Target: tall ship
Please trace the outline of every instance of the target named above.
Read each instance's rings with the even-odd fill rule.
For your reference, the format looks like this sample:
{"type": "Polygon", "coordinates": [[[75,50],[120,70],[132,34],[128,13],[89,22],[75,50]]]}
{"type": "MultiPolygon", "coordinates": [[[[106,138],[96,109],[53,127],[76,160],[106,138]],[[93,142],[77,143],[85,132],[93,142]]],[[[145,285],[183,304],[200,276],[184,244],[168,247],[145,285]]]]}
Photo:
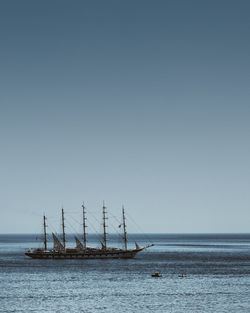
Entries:
{"type": "Polygon", "coordinates": [[[103,216],[103,235],[101,243],[101,247],[95,248],[87,246],[86,219],[86,210],[84,204],[82,206],[82,219],[83,235],[82,242],[76,235],[75,238],[76,247],[66,247],[65,221],[64,216],[64,209],[61,210],[62,216],[62,242],[55,233],[52,233],[53,243],[53,248],[49,249],[47,244],[48,238],[46,220],[46,215],[43,216],[43,248],[28,249],[25,253],[25,255],[34,259],[127,259],[134,258],[137,253],[154,245],[152,244],[142,247],[135,243],[135,249],[129,249],[128,245],[125,214],[124,207],[122,207],[122,224],[118,226],[123,228],[123,248],[109,247],[107,244],[107,211],[105,205],[103,204],[102,212],[103,216]]]}

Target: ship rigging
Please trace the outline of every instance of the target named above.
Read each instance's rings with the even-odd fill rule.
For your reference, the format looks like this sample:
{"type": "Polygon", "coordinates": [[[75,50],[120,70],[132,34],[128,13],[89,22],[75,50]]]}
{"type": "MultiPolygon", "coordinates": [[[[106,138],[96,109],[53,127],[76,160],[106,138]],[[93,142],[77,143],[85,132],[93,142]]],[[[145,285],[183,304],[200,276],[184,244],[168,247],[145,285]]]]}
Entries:
{"type": "Polygon", "coordinates": [[[66,247],[65,220],[64,215],[64,211],[63,207],[61,212],[62,218],[62,243],[59,239],[53,232],[52,235],[54,244],[52,249],[48,249],[47,240],[47,232],[46,215],[43,216],[43,248],[29,249],[24,254],[34,259],[108,259],[106,258],[115,259],[126,259],[133,258],[139,252],[154,245],[152,244],[142,247],[135,243],[135,249],[129,249],[128,244],[125,213],[124,207],[122,207],[122,224],[119,226],[123,226],[123,239],[124,247],[122,250],[121,248],[109,247],[107,245],[107,208],[103,202],[102,212],[103,218],[103,238],[101,243],[103,247],[99,248],[87,247],[87,235],[86,230],[87,226],[86,219],[86,209],[83,203],[82,208],[82,222],[83,238],[82,236],[83,243],[76,235],[75,238],[76,245],[74,248],[70,248],[66,247]]]}

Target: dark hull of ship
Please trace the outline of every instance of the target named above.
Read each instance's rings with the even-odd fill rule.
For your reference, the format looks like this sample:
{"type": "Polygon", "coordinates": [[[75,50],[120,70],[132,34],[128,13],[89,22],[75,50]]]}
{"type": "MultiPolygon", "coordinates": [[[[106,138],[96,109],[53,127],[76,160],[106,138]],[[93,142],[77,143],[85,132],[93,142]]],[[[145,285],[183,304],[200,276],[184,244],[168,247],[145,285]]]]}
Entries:
{"type": "Polygon", "coordinates": [[[93,251],[89,252],[85,251],[72,252],[54,251],[47,250],[47,251],[42,250],[38,251],[27,251],[25,254],[30,257],[34,259],[129,259],[134,258],[137,253],[142,250],[136,249],[134,250],[120,250],[116,251],[114,250],[108,251],[98,250],[94,252],[93,251]]]}

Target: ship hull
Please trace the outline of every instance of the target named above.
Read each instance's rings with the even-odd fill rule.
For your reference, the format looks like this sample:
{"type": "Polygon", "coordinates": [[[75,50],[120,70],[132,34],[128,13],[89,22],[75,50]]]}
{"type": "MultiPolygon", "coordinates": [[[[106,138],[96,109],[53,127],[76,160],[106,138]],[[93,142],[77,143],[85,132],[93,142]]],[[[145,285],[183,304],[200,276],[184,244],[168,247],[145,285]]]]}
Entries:
{"type": "Polygon", "coordinates": [[[24,254],[34,259],[129,259],[134,258],[137,253],[142,250],[130,250],[110,251],[103,251],[99,250],[101,251],[89,252],[81,251],[77,252],[73,252],[67,253],[69,252],[53,251],[28,251],[24,254]]]}

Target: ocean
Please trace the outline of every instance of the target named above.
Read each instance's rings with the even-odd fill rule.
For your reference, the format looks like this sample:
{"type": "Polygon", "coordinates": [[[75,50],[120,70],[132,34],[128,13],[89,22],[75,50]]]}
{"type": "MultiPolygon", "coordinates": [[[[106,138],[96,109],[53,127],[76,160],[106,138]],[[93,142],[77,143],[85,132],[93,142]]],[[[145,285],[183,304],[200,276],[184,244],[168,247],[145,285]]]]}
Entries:
{"type": "MultiPolygon", "coordinates": [[[[129,236],[132,245],[136,241],[140,246],[152,242],[154,246],[138,254],[134,259],[122,260],[34,260],[24,255],[25,249],[40,246],[39,239],[34,235],[25,235],[9,234],[0,236],[0,312],[81,312],[88,313],[103,312],[112,313],[135,312],[214,313],[250,313],[250,234],[161,234],[133,235],[129,236]],[[158,270],[163,275],[159,278],[154,278],[150,275],[158,270]],[[179,276],[185,273],[185,277],[179,276]]],[[[89,244],[93,246],[98,245],[98,236],[89,235],[89,244]]],[[[110,246],[117,244],[118,238],[114,234],[109,241],[110,246]]],[[[73,246],[72,237],[68,237],[68,244],[73,246]]]]}

